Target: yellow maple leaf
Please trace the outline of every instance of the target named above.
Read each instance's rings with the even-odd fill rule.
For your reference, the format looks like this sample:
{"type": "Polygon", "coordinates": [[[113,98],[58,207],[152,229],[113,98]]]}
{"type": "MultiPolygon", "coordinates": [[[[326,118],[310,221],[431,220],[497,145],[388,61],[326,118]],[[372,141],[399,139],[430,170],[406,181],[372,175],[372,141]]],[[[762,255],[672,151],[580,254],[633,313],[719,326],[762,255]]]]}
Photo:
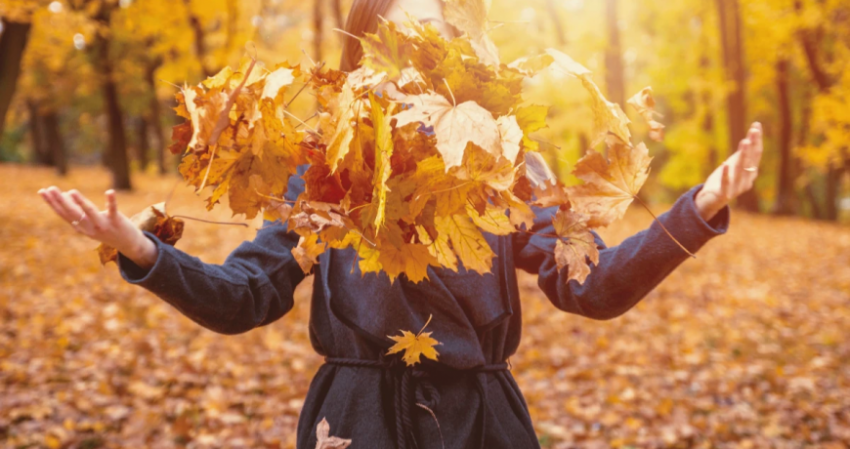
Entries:
{"type": "Polygon", "coordinates": [[[394,81],[400,78],[403,70],[410,65],[410,53],[413,48],[412,44],[405,35],[397,31],[397,25],[393,22],[382,21],[375,34],[366,33],[360,40],[363,50],[362,65],[377,72],[384,72],[389,80],[394,81]]]}
{"type": "Polygon", "coordinates": [[[374,189],[372,201],[376,211],[374,221],[376,232],[384,223],[388,189],[387,182],[391,174],[391,168],[390,159],[393,154],[393,148],[391,121],[390,114],[385,114],[380,104],[374,95],[370,93],[371,113],[375,136],[375,169],[373,181],[374,189]]]}
{"type": "Polygon", "coordinates": [[[310,273],[312,268],[318,261],[318,256],[322,254],[325,250],[327,245],[322,242],[318,242],[318,235],[314,234],[307,237],[301,237],[297,246],[290,251],[296,261],[302,269],[304,273],[310,273]]]}
{"type": "Polygon", "coordinates": [[[467,212],[470,217],[477,226],[486,232],[496,235],[508,235],[514,232],[515,229],[509,218],[505,213],[505,210],[491,204],[487,204],[486,209],[484,214],[479,214],[471,204],[467,204],[467,212]]]}
{"type": "Polygon", "coordinates": [[[438,232],[446,234],[450,239],[453,249],[467,270],[475,271],[481,274],[491,273],[492,267],[492,260],[495,255],[479,229],[466,213],[445,217],[435,217],[434,221],[438,232]]]}
{"type": "Polygon", "coordinates": [[[421,356],[436,361],[439,354],[434,347],[442,343],[431,337],[432,332],[423,332],[431,321],[432,317],[430,315],[428,320],[418,334],[414,335],[412,332],[401,330],[402,336],[387,336],[391,339],[396,342],[388,351],[386,355],[391,355],[404,351],[402,359],[408,367],[420,363],[421,356]]]}
{"type": "Polygon", "coordinates": [[[429,265],[439,266],[439,262],[429,251],[427,247],[422,245],[404,243],[399,248],[391,244],[383,244],[378,255],[378,260],[384,272],[393,280],[403,273],[409,281],[416,283],[429,279],[427,272],[429,265]]]}
{"type": "Polygon", "coordinates": [[[352,88],[346,83],[342,88],[341,94],[337,98],[333,105],[334,109],[334,115],[332,119],[335,125],[333,132],[329,132],[330,137],[327,142],[326,159],[332,173],[336,172],[339,163],[347,154],[354,136],[355,128],[352,124],[352,120],[359,119],[358,115],[362,106],[362,102],[356,99],[352,88]]]}

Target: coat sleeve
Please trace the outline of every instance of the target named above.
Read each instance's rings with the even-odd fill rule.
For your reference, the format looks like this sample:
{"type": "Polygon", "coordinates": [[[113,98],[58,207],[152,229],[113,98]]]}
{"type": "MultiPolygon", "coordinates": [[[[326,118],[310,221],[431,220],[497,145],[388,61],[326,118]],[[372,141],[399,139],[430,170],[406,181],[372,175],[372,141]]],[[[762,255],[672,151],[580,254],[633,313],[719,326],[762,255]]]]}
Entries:
{"type": "MultiPolygon", "coordinates": [[[[224,334],[239,334],[277,320],[292,308],[294,290],[306,276],[290,252],[298,244],[299,236],[287,230],[285,224],[266,222],[254,240],[244,242],[230,254],[222,265],[208,264],[172,246],[164,244],[152,233],[145,234],[157,246],[158,254],[155,264],[148,270],[141,268],[120,253],[118,263],[121,275],[129,283],[141,286],[155,294],[197,323],[213,331],[224,334]]],[[[303,180],[292,178],[286,197],[294,199],[303,189],[303,180]]]]}
{"type": "MultiPolygon", "coordinates": [[[[567,281],[567,267],[559,270],[554,258],[555,238],[542,236],[555,233],[551,219],[557,211],[557,207],[535,210],[536,216],[533,234],[520,233],[514,234],[514,255],[517,267],[538,276],[538,284],[553,304],[561,310],[600,320],[612,319],[621,315],[633,307],[677,267],[690,257],[670,239],[659,224],[655,222],[648,228],[628,238],[618,245],[608,248],[598,235],[593,232],[597,246],[600,250],[599,264],[591,266],[591,271],[583,285],[574,280],[567,281]]],[[[708,222],[700,216],[695,203],[695,195],[703,188],[701,184],[694,187],[680,197],[668,212],[661,214],[658,218],[678,241],[694,253],[712,238],[728,231],[731,210],[727,206],[708,222]]]]}

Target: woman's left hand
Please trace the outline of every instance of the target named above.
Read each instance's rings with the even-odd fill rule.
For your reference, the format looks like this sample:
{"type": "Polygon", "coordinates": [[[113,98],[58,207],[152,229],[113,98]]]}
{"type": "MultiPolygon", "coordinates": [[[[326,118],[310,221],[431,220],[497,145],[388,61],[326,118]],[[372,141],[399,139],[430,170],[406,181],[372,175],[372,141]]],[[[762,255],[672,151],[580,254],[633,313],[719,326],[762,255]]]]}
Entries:
{"type": "Polygon", "coordinates": [[[758,168],[763,152],[763,144],[762,125],[756,121],[751,127],[746,138],[741,141],[737,151],[712,173],[705,182],[703,187],[696,196],[695,201],[700,214],[705,220],[709,220],[733,200],[753,187],[754,182],[758,175],[758,168]]]}

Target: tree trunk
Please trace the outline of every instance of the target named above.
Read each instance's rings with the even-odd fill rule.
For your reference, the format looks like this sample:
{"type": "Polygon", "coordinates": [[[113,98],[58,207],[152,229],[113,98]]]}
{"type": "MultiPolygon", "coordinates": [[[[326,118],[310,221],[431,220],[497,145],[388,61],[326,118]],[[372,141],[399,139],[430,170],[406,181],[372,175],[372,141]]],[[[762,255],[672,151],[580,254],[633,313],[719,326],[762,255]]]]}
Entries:
{"type": "Polygon", "coordinates": [[[21,69],[21,64],[32,24],[9,22],[0,17],[4,30],[0,36],[0,138],[3,134],[5,118],[11,103],[21,69]]]}
{"type": "Polygon", "coordinates": [[[321,63],[323,58],[322,50],[323,40],[323,6],[322,4],[323,0],[314,0],[313,7],[313,28],[314,36],[313,45],[314,49],[313,50],[314,57],[317,64],[321,63]]]}
{"type": "Polygon", "coordinates": [[[159,172],[162,176],[168,172],[166,162],[166,146],[167,142],[162,125],[161,106],[156,93],[156,84],[155,73],[162,62],[160,58],[148,66],[145,75],[145,77],[150,93],[148,116],[149,124],[153,132],[153,145],[156,149],[157,161],[159,172]]]}
{"type": "Polygon", "coordinates": [[[552,21],[555,29],[558,45],[563,46],[567,44],[566,37],[562,21],[561,20],[556,7],[555,0],[547,0],[547,9],[552,21]]]}
{"type": "MultiPolygon", "coordinates": [[[[727,105],[729,148],[730,152],[736,151],[741,140],[745,138],[747,133],[746,88],[746,72],[744,63],[743,44],[740,11],[738,0],[716,0],[717,4],[725,70],[727,81],[734,86],[733,90],[727,93],[727,105]]],[[[743,193],[737,200],[737,205],[745,210],[755,212],[759,210],[758,198],[754,189],[743,193]]]]}
{"type": "MultiPolygon", "coordinates": [[[[803,147],[808,143],[809,135],[809,123],[811,115],[810,95],[806,95],[801,102],[803,106],[801,112],[800,125],[797,137],[797,147],[803,147]]],[[[817,219],[824,219],[824,215],[821,209],[819,200],[814,188],[812,181],[808,180],[801,193],[801,203],[804,201],[809,204],[811,217],[817,219]]],[[[799,157],[794,157],[794,178],[806,172],[806,167],[799,157]]]]}
{"type": "Polygon", "coordinates": [[[606,82],[609,99],[625,108],[625,91],[624,68],[618,21],[618,5],[617,0],[606,0],[606,17],[608,36],[608,44],[605,55],[606,75],[606,82]]]}
{"type": "Polygon", "coordinates": [[[55,110],[52,110],[42,116],[42,121],[45,141],[52,157],[53,163],[59,176],[66,176],[68,171],[68,161],[65,144],[61,133],[59,116],[55,110]]]}
{"type": "MultiPolygon", "coordinates": [[[[715,131],[715,118],[711,107],[712,101],[712,94],[711,89],[703,89],[700,95],[706,111],[702,121],[702,130],[707,135],[712,135],[715,131]]],[[[708,150],[708,161],[703,170],[703,178],[708,178],[710,175],[720,163],[717,148],[712,143],[708,150]]],[[[710,69],[710,60],[708,56],[703,55],[700,60],[700,67],[704,73],[708,73],[710,69]]]]}
{"type": "Polygon", "coordinates": [[[148,120],[143,116],[139,116],[136,121],[136,132],[137,136],[136,157],[139,167],[142,171],[146,171],[150,162],[149,153],[150,147],[148,135],[148,120]]]}
{"type": "Polygon", "coordinates": [[[32,159],[35,164],[45,166],[54,166],[53,156],[49,148],[45,137],[44,124],[38,105],[34,100],[27,100],[27,106],[30,118],[30,134],[32,142],[32,159]]]}
{"type": "MultiPolygon", "coordinates": [[[[108,128],[109,144],[107,152],[109,165],[113,176],[113,188],[117,190],[131,190],[131,184],[128,155],[123,112],[120,105],[118,91],[114,78],[112,63],[109,53],[109,40],[104,36],[98,33],[94,43],[98,65],[102,82],[101,87],[105,109],[108,120],[108,128]]],[[[100,23],[109,24],[108,18],[100,23]]]]}
{"type": "Polygon", "coordinates": [[[781,57],[776,64],[776,74],[779,121],[779,133],[777,143],[780,158],[777,176],[777,196],[773,211],[776,215],[791,215],[795,214],[794,199],[794,176],[792,164],[792,149],[793,127],[792,114],[789,95],[789,63],[787,59],[781,57]]]}
{"type": "Polygon", "coordinates": [[[187,11],[188,21],[194,35],[194,44],[196,56],[199,62],[202,72],[205,77],[210,77],[215,74],[213,70],[209,68],[206,62],[207,53],[206,44],[206,33],[200,18],[191,10],[191,0],[184,0],[184,4],[187,11]]]}
{"type": "Polygon", "coordinates": [[[825,206],[824,211],[825,219],[831,221],[837,221],[839,213],[838,208],[838,200],[841,183],[841,178],[843,171],[843,167],[836,167],[830,166],[827,173],[826,178],[825,206]]]}

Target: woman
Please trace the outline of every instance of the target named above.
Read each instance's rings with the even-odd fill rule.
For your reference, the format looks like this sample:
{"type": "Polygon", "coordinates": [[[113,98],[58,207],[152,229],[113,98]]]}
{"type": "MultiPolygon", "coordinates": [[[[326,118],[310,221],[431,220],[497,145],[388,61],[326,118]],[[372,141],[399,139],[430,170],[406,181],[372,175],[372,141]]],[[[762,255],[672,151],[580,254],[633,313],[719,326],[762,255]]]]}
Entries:
{"type": "MultiPolygon", "coordinates": [[[[327,417],[335,436],[352,439],[356,448],[468,448],[539,448],[524,399],[505,362],[516,351],[520,338],[521,308],[516,279],[517,267],[538,276],[540,287],[558,309],[596,319],[610,319],[625,313],[688,257],[655,223],[611,249],[596,236],[601,258],[583,285],[567,281],[566,269],[558,270],[553,256],[555,240],[551,238],[553,209],[536,209],[535,235],[487,236],[488,243],[498,253],[492,273],[482,276],[472,272],[429,269],[430,280],[416,285],[401,279],[392,284],[384,274],[360,276],[354,249],[328,251],[321,256],[315,272],[310,323],[311,343],[326,360],[311,384],[298,425],[298,448],[314,448],[317,423],[327,417]],[[433,314],[428,330],[441,342],[439,363],[427,361],[411,370],[386,352],[393,342],[386,335],[421,328],[433,314]]],[[[53,186],[38,192],[55,211],[79,232],[118,249],[120,274],[128,281],[151,291],[206,328],[225,334],[241,333],[277,320],[293,306],[293,289],[306,277],[290,253],[299,238],[281,225],[264,227],[252,242],[243,242],[222,265],[206,264],[136,229],[118,210],[114,192],[107,191],[108,210],[101,212],[77,191],[62,192],[53,186]]],[[[730,213],[727,203],[753,186],[762,152],[761,126],[755,123],[735,153],[703,183],[690,189],[659,219],[692,253],[728,229],[730,213]]],[[[356,0],[347,23],[348,32],[357,35],[376,30],[378,15],[403,24],[409,13],[424,22],[433,22],[446,37],[453,32],[443,21],[440,0],[356,0]]],[[[362,50],[353,38],[344,48],[342,70],[354,70],[362,50]]],[[[286,197],[293,201],[303,190],[303,181],[294,176],[286,197]]]]}

